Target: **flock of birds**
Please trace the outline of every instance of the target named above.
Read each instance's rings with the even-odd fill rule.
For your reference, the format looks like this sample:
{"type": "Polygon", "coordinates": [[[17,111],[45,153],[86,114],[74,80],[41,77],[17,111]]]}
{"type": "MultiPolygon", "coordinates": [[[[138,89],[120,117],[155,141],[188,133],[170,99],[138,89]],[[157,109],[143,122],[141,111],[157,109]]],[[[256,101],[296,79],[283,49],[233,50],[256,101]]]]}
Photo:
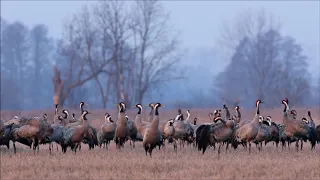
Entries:
{"type": "Polygon", "coordinates": [[[100,129],[96,129],[90,125],[86,115],[91,113],[84,109],[85,103],[80,102],[81,117],[77,120],[73,112],[71,118],[68,110],[64,109],[59,113],[58,105],[55,106],[54,120],[52,124],[47,122],[47,115],[45,114],[41,117],[16,117],[7,121],[0,120],[0,145],[4,145],[10,148],[9,141],[13,142],[14,153],[16,153],[16,141],[33,149],[34,153],[39,151],[40,144],[49,144],[50,155],[53,149],[53,145],[56,144],[56,149],[60,146],[63,153],[66,153],[68,148],[75,152],[81,149],[81,143],[88,144],[90,151],[97,146],[105,148],[113,141],[115,142],[117,149],[123,148],[125,143],[129,141],[131,148],[135,148],[135,141],[142,141],[146,155],[152,156],[152,152],[158,145],[159,149],[165,146],[166,139],[168,144],[173,144],[174,150],[177,153],[177,143],[180,142],[180,147],[184,147],[185,143],[196,148],[204,153],[209,146],[215,148],[218,144],[218,155],[222,146],[226,145],[226,152],[230,145],[235,149],[240,145],[251,152],[251,146],[253,142],[260,152],[263,146],[272,141],[278,149],[278,144],[282,142],[282,149],[287,146],[289,147],[292,142],[296,142],[296,149],[299,150],[299,141],[302,150],[303,142],[311,142],[311,150],[315,148],[317,142],[320,143],[320,125],[316,126],[311,116],[311,112],[308,110],[308,116],[301,119],[297,119],[297,111],[289,109],[289,102],[286,97],[282,102],[284,106],[283,115],[283,121],[280,125],[273,122],[271,116],[264,117],[260,115],[260,108],[261,100],[256,100],[256,109],[255,114],[252,120],[245,120],[241,118],[240,107],[235,107],[236,115],[231,116],[228,107],[224,104],[222,110],[215,110],[209,115],[210,122],[201,124],[197,124],[197,117],[191,124],[189,121],[191,112],[188,109],[186,119],[179,108],[178,115],[164,123],[160,123],[159,112],[159,108],[165,106],[160,103],[151,103],[148,105],[151,109],[148,120],[144,122],[142,114],[143,107],[140,103],[135,106],[138,110],[134,121],[129,119],[126,113],[126,105],[122,102],[118,104],[118,116],[116,121],[112,120],[111,114],[105,113],[105,122],[100,129]]]}

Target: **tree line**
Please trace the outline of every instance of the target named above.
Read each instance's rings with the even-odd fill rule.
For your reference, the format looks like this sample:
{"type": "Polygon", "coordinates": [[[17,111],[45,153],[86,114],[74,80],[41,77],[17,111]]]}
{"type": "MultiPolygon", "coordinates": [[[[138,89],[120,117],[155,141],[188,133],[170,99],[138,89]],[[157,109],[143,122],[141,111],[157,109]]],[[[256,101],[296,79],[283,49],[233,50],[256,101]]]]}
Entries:
{"type": "MultiPolygon", "coordinates": [[[[63,25],[63,34],[61,38],[55,39],[50,36],[48,27],[44,24],[39,24],[29,27],[20,21],[10,22],[1,17],[1,109],[16,109],[14,110],[49,108],[55,103],[69,107],[76,107],[80,100],[88,102],[92,107],[99,108],[113,107],[115,102],[124,101],[130,106],[136,103],[144,103],[155,100],[170,101],[172,105],[183,107],[200,107],[218,105],[222,103],[232,104],[240,102],[244,106],[251,106],[250,102],[257,98],[266,99],[267,105],[271,107],[279,105],[278,100],[285,96],[292,100],[295,105],[303,105],[307,100],[316,103],[317,93],[311,93],[320,90],[320,77],[319,86],[313,87],[310,83],[311,74],[308,70],[308,58],[304,53],[300,44],[292,37],[282,35],[280,29],[272,22],[268,22],[268,15],[261,13],[252,14],[242,19],[227,31],[223,31],[222,42],[223,47],[231,50],[228,66],[221,73],[205,75],[213,82],[207,90],[200,90],[195,87],[191,88],[195,80],[196,73],[186,71],[183,61],[184,57],[179,38],[179,31],[169,23],[170,16],[160,1],[152,1],[134,1],[130,2],[116,1],[99,1],[91,6],[86,5],[78,12],[67,18],[63,25]],[[174,95],[163,98],[159,93],[172,94],[175,89],[177,94],[181,88],[190,88],[191,93],[186,93],[187,101],[180,99],[174,100],[174,95]],[[204,91],[211,92],[204,95],[204,91]]],[[[213,61],[219,66],[219,59],[212,57],[213,61]]],[[[201,59],[195,59],[191,61],[201,61],[201,59]]]]}

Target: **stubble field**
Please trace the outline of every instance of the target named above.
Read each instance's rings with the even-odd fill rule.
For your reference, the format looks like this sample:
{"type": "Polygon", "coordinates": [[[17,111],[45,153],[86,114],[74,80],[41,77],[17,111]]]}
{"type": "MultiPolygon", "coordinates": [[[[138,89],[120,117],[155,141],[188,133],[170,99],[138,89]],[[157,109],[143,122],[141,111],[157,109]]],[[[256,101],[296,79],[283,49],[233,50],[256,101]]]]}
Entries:
{"type": "MultiPolygon", "coordinates": [[[[1,146],[1,166],[0,179],[320,179],[320,144],[317,145],[316,150],[310,151],[309,143],[304,143],[304,147],[302,151],[296,152],[293,143],[290,149],[278,149],[270,143],[259,152],[254,145],[251,155],[241,147],[235,150],[230,148],[227,153],[224,146],[222,153],[218,156],[217,151],[210,147],[204,155],[191,146],[178,147],[178,154],[174,153],[172,144],[166,144],[165,148],[160,150],[154,149],[152,158],[146,157],[141,142],[137,143],[135,148],[131,149],[128,142],[125,144],[125,148],[119,151],[115,147],[113,141],[108,150],[96,146],[94,150],[88,151],[88,145],[82,144],[82,149],[75,154],[69,151],[63,155],[59,146],[58,152],[54,144],[54,150],[52,155],[49,155],[48,145],[41,145],[39,155],[34,155],[32,150],[25,146],[21,145],[17,145],[17,154],[14,154],[12,149],[1,146]]],[[[103,116],[105,111],[89,109],[93,114],[88,116],[91,125],[98,129],[103,122],[103,116]]],[[[208,116],[210,109],[205,110],[191,109],[191,121],[195,116],[199,119],[198,123],[209,122],[208,116]]],[[[264,116],[271,115],[274,121],[278,123],[282,121],[282,113],[280,108],[274,109],[263,109],[262,107],[261,112],[264,116]]],[[[160,109],[160,114],[162,123],[175,116],[176,111],[160,109]]],[[[34,112],[23,112],[19,115],[26,116],[40,116],[45,112],[50,116],[53,114],[48,111],[32,111],[34,112]]],[[[320,124],[320,115],[319,108],[312,108],[311,111],[317,125],[320,124]]],[[[18,112],[1,112],[1,119],[7,120],[13,117],[18,112]]],[[[253,111],[243,110],[243,119],[252,119],[253,111]]],[[[298,110],[298,117],[306,116],[307,111],[304,107],[298,110]]],[[[134,120],[136,110],[129,110],[128,114],[131,120],[134,120]]],[[[109,112],[115,120],[117,114],[114,110],[109,112]]],[[[77,116],[79,110],[74,110],[77,116]]]]}

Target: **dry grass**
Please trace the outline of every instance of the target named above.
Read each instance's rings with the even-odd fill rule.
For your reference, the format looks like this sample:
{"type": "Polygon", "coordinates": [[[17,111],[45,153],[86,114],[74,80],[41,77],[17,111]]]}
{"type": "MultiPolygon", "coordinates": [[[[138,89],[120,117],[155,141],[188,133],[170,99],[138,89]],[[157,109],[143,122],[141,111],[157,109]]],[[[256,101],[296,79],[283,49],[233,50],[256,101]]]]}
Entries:
{"type": "MultiPolygon", "coordinates": [[[[135,149],[131,150],[128,143],[124,146],[126,147],[120,151],[116,150],[113,141],[111,147],[107,150],[96,147],[93,151],[89,151],[87,145],[82,145],[81,151],[76,154],[72,153],[68,150],[67,154],[62,154],[60,148],[57,152],[54,145],[54,155],[49,155],[48,146],[41,146],[39,155],[33,155],[32,150],[19,144],[17,154],[14,155],[12,149],[8,150],[4,147],[0,147],[1,151],[1,166],[0,179],[320,179],[320,145],[318,144],[315,151],[310,151],[309,143],[304,145],[303,151],[299,152],[295,152],[295,148],[293,144],[290,152],[287,148],[283,151],[269,144],[259,153],[255,147],[250,155],[241,146],[238,150],[222,151],[220,158],[215,151],[211,148],[203,155],[194,148],[191,147],[179,148],[177,154],[173,153],[173,148],[171,144],[166,146],[164,150],[154,150],[152,158],[146,157],[143,149],[141,143],[137,144],[135,149]]],[[[208,121],[209,110],[195,110],[191,110],[193,118],[196,115],[200,121],[204,122],[208,121]]],[[[91,124],[96,127],[100,126],[104,112],[96,110],[91,117],[91,124]]],[[[268,110],[262,109],[263,115],[271,115],[277,122],[281,121],[281,109],[268,110]]],[[[175,111],[164,111],[163,109],[161,116],[165,119],[172,117],[176,114],[175,111]]],[[[16,112],[2,112],[0,117],[6,120],[12,118],[16,112]]],[[[311,109],[314,119],[317,119],[316,124],[319,124],[319,112],[316,112],[316,108],[311,109]]],[[[44,112],[22,112],[21,115],[35,115],[39,116],[44,112]]],[[[252,111],[243,112],[244,118],[252,119],[252,111]]],[[[297,109],[300,116],[306,114],[306,109],[297,109]]],[[[134,111],[129,111],[129,117],[134,118],[134,111]]],[[[115,111],[108,111],[111,112],[115,118],[115,111]]]]}

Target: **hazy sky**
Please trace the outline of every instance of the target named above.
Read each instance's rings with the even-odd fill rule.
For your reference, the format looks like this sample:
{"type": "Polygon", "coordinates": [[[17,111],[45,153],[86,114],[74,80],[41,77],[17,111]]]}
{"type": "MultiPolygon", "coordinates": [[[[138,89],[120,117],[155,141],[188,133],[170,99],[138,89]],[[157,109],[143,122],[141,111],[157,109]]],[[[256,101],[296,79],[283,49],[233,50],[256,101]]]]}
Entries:
{"type": "MultiPolygon", "coordinates": [[[[318,72],[320,68],[320,38],[319,34],[320,30],[320,14],[319,10],[320,6],[320,1],[311,1],[307,2],[301,1],[284,1],[280,2],[276,1],[225,1],[172,1],[174,2],[164,1],[163,3],[165,7],[171,14],[171,24],[174,24],[176,28],[180,29],[183,46],[189,49],[196,49],[203,48],[210,49],[216,46],[217,42],[216,40],[221,31],[221,27],[224,22],[232,22],[238,13],[251,9],[256,9],[263,8],[269,13],[273,13],[275,17],[283,23],[282,32],[286,35],[290,35],[296,38],[298,42],[302,44],[306,53],[310,58],[310,69],[314,72],[318,72]]],[[[18,20],[23,22],[29,26],[39,23],[43,23],[48,25],[51,35],[57,38],[61,36],[62,30],[62,20],[80,10],[82,4],[89,2],[85,1],[11,1],[1,1],[1,16],[7,20],[11,21],[18,20]]]]}

